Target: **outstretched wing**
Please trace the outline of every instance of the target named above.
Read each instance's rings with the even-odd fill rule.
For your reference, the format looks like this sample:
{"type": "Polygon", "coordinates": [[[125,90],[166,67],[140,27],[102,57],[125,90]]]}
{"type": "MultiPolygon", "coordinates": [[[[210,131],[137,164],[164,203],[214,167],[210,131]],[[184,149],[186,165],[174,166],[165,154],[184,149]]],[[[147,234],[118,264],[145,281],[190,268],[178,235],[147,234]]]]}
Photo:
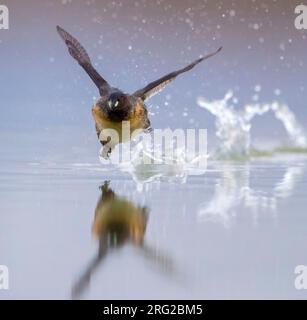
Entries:
{"type": "Polygon", "coordinates": [[[102,78],[92,65],[89,57],[86,51],[80,43],[76,39],[63,29],[57,25],[57,30],[59,34],[66,44],[68,48],[70,54],[74,59],[78,61],[78,62],[91,78],[98,88],[101,96],[105,95],[109,92],[110,87],[106,80],[102,78]]]}
{"type": "Polygon", "coordinates": [[[145,87],[135,92],[134,95],[141,98],[145,100],[151,97],[157,93],[164,89],[165,86],[171,82],[180,74],[186,72],[190,70],[196,65],[201,62],[213,56],[219,52],[220,50],[221,52],[222,47],[221,47],[215,52],[207,55],[196,60],[182,69],[172,72],[164,76],[157,80],[150,83],[145,87]]]}

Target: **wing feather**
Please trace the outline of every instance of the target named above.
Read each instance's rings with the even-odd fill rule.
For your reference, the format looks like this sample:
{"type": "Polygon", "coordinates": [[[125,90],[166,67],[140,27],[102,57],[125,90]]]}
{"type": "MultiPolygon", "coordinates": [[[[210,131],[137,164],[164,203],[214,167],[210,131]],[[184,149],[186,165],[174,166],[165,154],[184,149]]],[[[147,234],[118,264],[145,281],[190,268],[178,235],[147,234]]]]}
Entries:
{"type": "Polygon", "coordinates": [[[221,51],[222,47],[221,46],[218,50],[213,53],[207,55],[196,60],[185,67],[176,71],[170,73],[162,77],[157,80],[150,83],[142,89],[138,90],[134,93],[134,95],[141,98],[145,100],[151,97],[164,89],[166,85],[173,81],[176,77],[182,73],[186,72],[190,70],[195,66],[201,62],[213,56],[219,52],[221,51]]]}
{"type": "Polygon", "coordinates": [[[67,46],[70,54],[81,66],[87,73],[98,88],[101,96],[106,95],[110,88],[109,84],[107,82],[96,70],[92,65],[90,58],[88,54],[82,45],[71,35],[61,27],[57,26],[57,31],[67,46]]]}

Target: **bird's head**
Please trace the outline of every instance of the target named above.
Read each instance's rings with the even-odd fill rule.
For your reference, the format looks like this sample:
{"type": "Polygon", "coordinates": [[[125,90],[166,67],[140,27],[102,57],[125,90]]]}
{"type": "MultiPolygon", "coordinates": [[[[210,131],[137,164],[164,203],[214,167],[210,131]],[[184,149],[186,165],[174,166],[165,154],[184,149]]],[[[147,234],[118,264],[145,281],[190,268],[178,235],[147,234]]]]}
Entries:
{"type": "Polygon", "coordinates": [[[101,99],[97,102],[97,104],[107,118],[112,121],[118,122],[122,121],[127,120],[131,111],[133,107],[132,106],[133,104],[131,100],[130,102],[129,96],[121,92],[113,92],[113,93],[109,95],[105,100],[105,98],[101,99]]]}
{"type": "Polygon", "coordinates": [[[115,92],[110,95],[107,100],[107,104],[109,109],[114,111],[120,109],[122,109],[127,103],[126,99],[127,101],[126,95],[120,92],[115,92]]]}

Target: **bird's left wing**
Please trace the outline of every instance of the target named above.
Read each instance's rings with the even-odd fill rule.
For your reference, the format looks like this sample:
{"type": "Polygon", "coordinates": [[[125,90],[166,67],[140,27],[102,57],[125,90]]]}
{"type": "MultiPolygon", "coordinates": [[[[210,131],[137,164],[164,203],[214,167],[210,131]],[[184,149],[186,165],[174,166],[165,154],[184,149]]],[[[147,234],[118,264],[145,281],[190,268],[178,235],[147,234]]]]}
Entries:
{"type": "Polygon", "coordinates": [[[164,89],[165,86],[171,82],[180,74],[186,72],[190,70],[196,65],[201,62],[213,56],[219,52],[222,48],[221,46],[218,50],[213,53],[207,55],[196,60],[185,67],[176,71],[170,73],[164,76],[157,80],[150,83],[142,89],[138,90],[134,93],[134,95],[141,98],[145,100],[151,97],[157,93],[164,89]]]}
{"type": "Polygon", "coordinates": [[[68,48],[70,54],[81,66],[87,73],[98,88],[101,96],[106,95],[110,89],[108,82],[101,76],[93,66],[91,62],[90,58],[88,54],[84,48],[79,42],[79,41],[62,28],[57,25],[57,30],[60,36],[64,41],[68,48]]]}

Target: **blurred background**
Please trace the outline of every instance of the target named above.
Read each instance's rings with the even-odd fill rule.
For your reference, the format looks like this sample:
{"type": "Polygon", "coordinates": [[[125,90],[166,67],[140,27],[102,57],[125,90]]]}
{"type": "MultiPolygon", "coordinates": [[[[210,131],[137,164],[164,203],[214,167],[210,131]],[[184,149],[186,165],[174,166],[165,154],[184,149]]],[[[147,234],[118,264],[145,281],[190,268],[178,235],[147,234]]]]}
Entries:
{"type": "MultiPolygon", "coordinates": [[[[229,103],[236,110],[240,110],[249,103],[270,103],[275,100],[288,105],[302,126],[307,128],[306,83],[307,30],[296,30],[294,8],[302,1],[274,0],[125,0],[121,1],[97,0],[2,0],[9,9],[10,19],[9,30],[0,30],[0,264],[8,265],[10,272],[10,290],[0,290],[0,298],[54,298],[69,299],[76,288],[82,298],[174,298],[198,299],[227,298],[306,298],[306,290],[296,290],[294,268],[301,263],[307,265],[306,246],[306,192],[307,188],[306,157],[293,153],[280,158],[274,156],[229,163],[210,159],[206,173],[188,177],[185,166],[166,167],[165,172],[158,172],[155,182],[147,171],[130,175],[99,163],[99,147],[90,108],[98,97],[98,91],[87,75],[71,57],[56,31],[56,25],[60,25],[78,39],[87,50],[96,68],[112,85],[131,93],[153,80],[223,46],[222,52],[179,77],[162,92],[147,101],[153,128],[208,128],[208,149],[215,148],[215,117],[197,104],[197,98],[202,97],[210,101],[222,99],[230,89],[234,94],[229,103]],[[111,207],[116,211],[120,208],[125,231],[130,230],[130,221],[139,238],[122,248],[106,248],[104,232],[94,237],[91,231],[97,216],[106,214],[101,201],[101,185],[109,186],[117,200],[111,207]],[[105,261],[98,261],[100,250],[105,261]],[[93,282],[85,281],[90,273],[93,282]]],[[[287,135],[280,121],[276,121],[272,112],[254,119],[251,131],[252,143],[282,141],[287,135]]],[[[128,244],[129,237],[119,233],[119,239],[128,244]]],[[[237,121],[229,129],[236,129],[237,121]]]]}
{"type": "MultiPolygon", "coordinates": [[[[81,68],[69,55],[55,28],[57,23],[73,34],[86,48],[99,72],[112,84],[130,93],[149,82],[192,61],[200,55],[210,52],[222,45],[224,50],[217,56],[198,66],[190,72],[180,77],[162,92],[147,102],[152,118],[153,128],[199,127],[209,129],[209,148],[214,138],[214,117],[196,105],[197,96],[202,96],[210,100],[223,98],[229,89],[234,91],[233,106],[239,109],[249,102],[269,102],[276,100],[288,104],[304,125],[307,119],[306,102],[306,30],[296,30],[294,24],[294,8],[301,1],[273,0],[228,1],[196,0],[175,1],[165,0],[149,1],[145,0],[131,1],[59,0],[29,1],[6,0],[10,15],[10,29],[0,31],[0,119],[0,142],[5,154],[19,152],[25,157],[38,157],[44,154],[50,159],[58,148],[74,153],[74,157],[93,155],[96,160],[98,146],[90,109],[98,94],[95,86],[81,68]]],[[[273,116],[268,115],[255,120],[253,128],[253,140],[281,138],[285,133],[280,123],[271,121],[273,116]]]]}

